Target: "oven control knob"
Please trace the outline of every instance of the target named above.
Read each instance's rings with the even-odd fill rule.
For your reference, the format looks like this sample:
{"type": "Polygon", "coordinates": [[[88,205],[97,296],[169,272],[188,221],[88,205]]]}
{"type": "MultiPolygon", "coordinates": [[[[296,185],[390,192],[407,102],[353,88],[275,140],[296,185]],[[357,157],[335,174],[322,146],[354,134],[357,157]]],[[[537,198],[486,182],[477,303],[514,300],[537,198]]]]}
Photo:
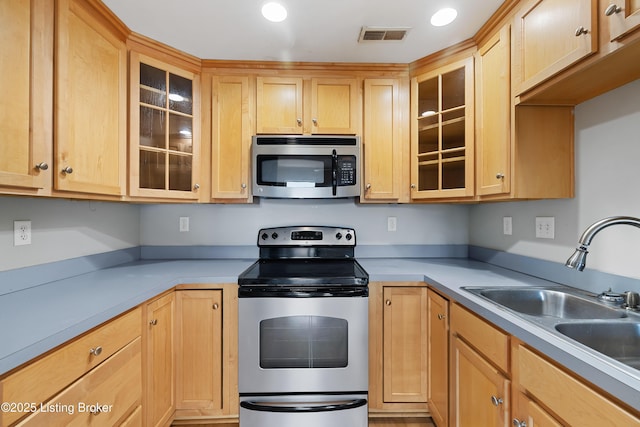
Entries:
{"type": "Polygon", "coordinates": [[[346,238],[349,242],[352,238],[352,235],[351,234],[347,234],[346,237],[346,238]]]}
{"type": "Polygon", "coordinates": [[[263,233],[261,236],[262,240],[266,240],[268,239],[268,235],[267,233],[263,233]]]}
{"type": "Polygon", "coordinates": [[[343,237],[341,233],[338,232],[335,237],[336,237],[337,240],[339,240],[343,237]]]}
{"type": "Polygon", "coordinates": [[[274,240],[278,238],[278,234],[275,232],[273,232],[271,236],[274,240]]]}

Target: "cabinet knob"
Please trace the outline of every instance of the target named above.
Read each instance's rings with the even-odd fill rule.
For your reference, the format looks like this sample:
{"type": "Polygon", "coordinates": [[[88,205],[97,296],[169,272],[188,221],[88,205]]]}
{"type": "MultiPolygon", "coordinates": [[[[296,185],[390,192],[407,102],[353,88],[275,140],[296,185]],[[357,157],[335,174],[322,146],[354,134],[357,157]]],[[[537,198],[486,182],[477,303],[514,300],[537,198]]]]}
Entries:
{"type": "Polygon", "coordinates": [[[157,325],[158,322],[157,319],[152,319],[154,320],[149,321],[149,323],[152,327],[153,326],[157,325]]]}
{"type": "Polygon", "coordinates": [[[514,418],[512,423],[514,427],[527,427],[527,425],[526,421],[521,421],[516,418],[514,418]]]}
{"type": "Polygon", "coordinates": [[[193,188],[195,189],[193,190],[198,190],[200,189],[200,185],[197,183],[196,183],[193,188]]]}
{"type": "Polygon", "coordinates": [[[416,189],[416,185],[415,184],[411,184],[410,188],[412,189],[416,189]]]}
{"type": "Polygon", "coordinates": [[[371,184],[369,183],[367,183],[365,188],[367,189],[365,190],[370,190],[371,188],[371,184]]]}
{"type": "Polygon", "coordinates": [[[496,176],[497,179],[504,179],[505,175],[502,173],[497,173],[496,176]]]}
{"type": "Polygon", "coordinates": [[[615,14],[620,13],[622,10],[623,9],[615,4],[611,4],[606,8],[605,13],[606,16],[611,16],[615,14]]]}
{"type": "Polygon", "coordinates": [[[103,350],[101,346],[96,346],[98,347],[91,348],[89,352],[93,355],[96,356],[98,356],[102,353],[102,349],[103,350]]]}
{"type": "Polygon", "coordinates": [[[494,406],[499,406],[504,403],[503,399],[495,396],[491,396],[491,401],[494,406]]]}
{"type": "Polygon", "coordinates": [[[313,118],[312,121],[315,126],[319,125],[318,124],[318,122],[317,118],[313,118]]]}
{"type": "Polygon", "coordinates": [[[218,303],[214,303],[212,307],[215,311],[216,310],[219,308],[219,304],[218,303]]]}
{"type": "Polygon", "coordinates": [[[389,299],[388,298],[385,302],[385,303],[387,306],[391,306],[391,300],[389,299]]]}
{"type": "Polygon", "coordinates": [[[69,174],[73,173],[73,169],[71,167],[67,166],[68,167],[63,168],[61,172],[65,174],[69,174]]]}
{"type": "Polygon", "coordinates": [[[439,320],[444,320],[446,317],[446,315],[442,314],[438,314],[437,316],[439,320]]]}
{"type": "Polygon", "coordinates": [[[246,183],[242,183],[241,186],[242,189],[246,189],[247,188],[247,184],[246,183]]]}
{"type": "Polygon", "coordinates": [[[302,124],[302,120],[301,118],[297,118],[296,121],[298,126],[301,126],[302,124]]]}
{"type": "Polygon", "coordinates": [[[576,29],[575,34],[575,36],[578,37],[582,35],[585,35],[589,33],[589,30],[582,26],[580,26],[576,29]]]}
{"type": "Polygon", "coordinates": [[[42,162],[35,165],[35,167],[36,169],[44,171],[48,169],[49,167],[49,166],[46,162],[42,162]]]}

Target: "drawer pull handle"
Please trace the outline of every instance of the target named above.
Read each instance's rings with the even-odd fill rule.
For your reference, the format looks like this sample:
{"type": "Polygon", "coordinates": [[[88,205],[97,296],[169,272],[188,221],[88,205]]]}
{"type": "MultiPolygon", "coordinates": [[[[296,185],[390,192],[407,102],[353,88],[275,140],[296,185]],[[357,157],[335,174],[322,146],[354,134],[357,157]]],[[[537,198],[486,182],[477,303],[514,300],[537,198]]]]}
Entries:
{"type": "Polygon", "coordinates": [[[95,356],[99,356],[102,352],[102,350],[103,350],[101,346],[98,346],[90,349],[90,354],[91,354],[95,356]]]}
{"type": "Polygon", "coordinates": [[[438,314],[437,316],[439,320],[444,320],[446,317],[446,315],[442,314],[438,314]]]}
{"type": "Polygon", "coordinates": [[[68,166],[64,168],[63,168],[61,172],[65,174],[72,174],[73,172],[73,168],[72,168],[68,166]]]}
{"type": "Polygon", "coordinates": [[[605,13],[606,16],[611,16],[615,14],[620,13],[622,10],[623,9],[615,4],[611,4],[606,8],[605,13]]]}
{"type": "Polygon", "coordinates": [[[216,310],[219,308],[219,304],[218,303],[214,303],[212,307],[215,311],[216,310]]]}
{"type": "Polygon", "coordinates": [[[46,162],[42,162],[35,165],[35,168],[42,171],[46,171],[48,168],[49,167],[47,163],[46,162]]]}
{"type": "Polygon", "coordinates": [[[581,26],[577,28],[575,32],[575,36],[578,37],[582,35],[585,35],[589,33],[589,32],[585,27],[581,26]]]}
{"type": "Polygon", "coordinates": [[[157,325],[158,321],[157,319],[154,319],[152,320],[148,323],[152,326],[153,326],[157,325]]]}
{"type": "Polygon", "coordinates": [[[495,396],[491,396],[491,401],[494,406],[499,406],[504,403],[503,399],[495,396]]]}

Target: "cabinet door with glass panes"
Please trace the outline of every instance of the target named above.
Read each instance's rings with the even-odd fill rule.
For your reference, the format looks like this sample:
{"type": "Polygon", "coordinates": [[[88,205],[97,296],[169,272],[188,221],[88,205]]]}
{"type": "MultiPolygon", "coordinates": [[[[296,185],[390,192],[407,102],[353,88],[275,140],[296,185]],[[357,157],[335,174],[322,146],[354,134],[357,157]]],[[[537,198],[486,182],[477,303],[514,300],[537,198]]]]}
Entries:
{"type": "Polygon", "coordinates": [[[412,79],[412,98],[411,102],[412,122],[411,193],[412,199],[446,198],[462,198],[474,196],[474,119],[473,58],[468,58],[420,75],[412,79]]]}
{"type": "Polygon", "coordinates": [[[199,182],[200,146],[199,126],[200,118],[199,88],[200,76],[135,52],[131,52],[130,100],[131,104],[130,121],[130,168],[129,195],[140,197],[186,199],[198,199],[199,182]]]}

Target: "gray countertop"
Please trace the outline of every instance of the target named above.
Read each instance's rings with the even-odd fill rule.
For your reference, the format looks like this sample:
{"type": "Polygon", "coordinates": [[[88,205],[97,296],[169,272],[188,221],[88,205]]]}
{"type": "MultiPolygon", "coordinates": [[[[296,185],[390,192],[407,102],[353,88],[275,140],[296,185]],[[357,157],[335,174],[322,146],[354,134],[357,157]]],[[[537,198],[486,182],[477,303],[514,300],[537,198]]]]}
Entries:
{"type": "MultiPolygon", "coordinates": [[[[141,261],[112,267],[0,296],[0,369],[0,375],[179,284],[236,283],[238,275],[255,260],[215,260],[141,261]]],[[[616,361],[551,333],[541,327],[464,290],[463,286],[518,286],[549,285],[551,282],[481,262],[465,259],[416,258],[412,259],[362,258],[358,260],[368,272],[372,281],[425,281],[446,295],[580,375],[633,407],[640,408],[640,372],[616,361]]]]}

